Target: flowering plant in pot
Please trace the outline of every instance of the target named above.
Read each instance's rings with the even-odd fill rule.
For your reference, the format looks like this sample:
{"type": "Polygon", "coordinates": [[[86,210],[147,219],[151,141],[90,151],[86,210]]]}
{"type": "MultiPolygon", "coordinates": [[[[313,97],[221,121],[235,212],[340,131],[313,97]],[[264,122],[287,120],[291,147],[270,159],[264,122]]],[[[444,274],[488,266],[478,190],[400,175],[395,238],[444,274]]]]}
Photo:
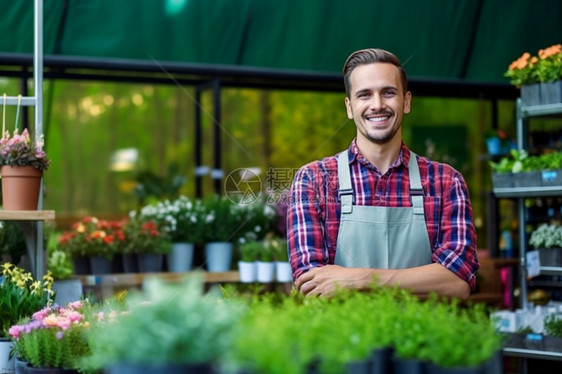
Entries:
{"type": "Polygon", "coordinates": [[[562,102],[562,44],[556,44],[538,51],[538,56],[533,56],[528,52],[523,53],[523,55],[511,63],[504,75],[509,78],[511,83],[521,87],[521,98],[523,105],[527,106],[543,104],[552,104],[562,102]]]}
{"type": "Polygon", "coordinates": [[[71,230],[66,231],[61,234],[58,240],[58,244],[59,248],[67,253],[75,260],[82,258],[87,257],[92,261],[99,262],[103,261],[106,269],[100,270],[103,274],[111,271],[111,261],[117,253],[121,251],[126,241],[125,233],[123,227],[125,221],[114,221],[99,219],[94,216],[85,216],[81,220],[76,222],[71,226],[71,230]]]}
{"type": "Polygon", "coordinates": [[[44,308],[34,313],[30,318],[26,318],[10,328],[9,333],[14,342],[14,349],[18,358],[34,368],[47,368],[78,369],[80,359],[90,354],[89,344],[84,336],[90,324],[90,319],[94,318],[91,307],[87,301],[76,301],[68,304],[64,307],[56,304],[44,308]]]}
{"type": "Polygon", "coordinates": [[[562,226],[555,224],[549,224],[543,223],[531,232],[529,239],[529,245],[539,251],[539,256],[541,265],[546,266],[562,266],[562,226]]]}
{"type": "Polygon", "coordinates": [[[192,265],[195,245],[203,244],[203,231],[204,207],[200,199],[193,200],[181,194],[176,200],[166,200],[144,206],[138,214],[146,219],[150,219],[158,223],[169,235],[173,244],[170,252],[168,255],[168,270],[174,272],[190,271],[192,265]]]}
{"type": "Polygon", "coordinates": [[[115,318],[93,323],[88,334],[88,339],[91,343],[92,355],[87,358],[87,364],[98,369],[105,369],[108,374],[126,372],[131,373],[135,372],[144,373],[159,369],[162,372],[171,373],[182,372],[210,373],[214,366],[220,365],[232,344],[234,329],[245,310],[241,303],[230,300],[219,299],[212,293],[205,293],[202,279],[197,274],[184,282],[169,285],[155,277],[148,279],[142,291],[130,292],[122,309],[116,310],[115,318]]]}
{"type": "Polygon", "coordinates": [[[27,128],[21,133],[16,129],[11,136],[8,131],[3,132],[3,136],[0,140],[0,166],[31,166],[41,171],[47,170],[51,161],[47,157],[46,153],[43,148],[44,144],[43,135],[36,142],[32,138],[27,128]]]}
{"type": "Polygon", "coordinates": [[[49,272],[39,280],[35,280],[31,273],[10,263],[4,263],[2,267],[2,277],[0,281],[0,337],[8,337],[8,329],[22,318],[31,316],[35,312],[43,307],[48,303],[52,296],[52,284],[53,280],[49,272]]]}
{"type": "Polygon", "coordinates": [[[524,52],[520,57],[515,60],[509,65],[508,70],[504,74],[504,76],[510,79],[510,83],[516,86],[520,86],[528,84],[538,83],[539,79],[536,68],[538,61],[538,57],[532,55],[528,52],[524,52]]]}
{"type": "Polygon", "coordinates": [[[8,329],[22,318],[31,316],[35,312],[43,307],[48,303],[52,296],[52,279],[48,273],[40,280],[35,280],[30,273],[10,263],[4,263],[2,267],[2,275],[0,278],[0,372],[13,372],[15,366],[14,359],[11,355],[13,343],[9,338],[8,329]]]}
{"type": "Polygon", "coordinates": [[[44,142],[42,136],[38,140],[33,139],[26,128],[20,135],[18,129],[14,130],[13,135],[3,129],[3,135],[0,141],[0,173],[2,176],[2,193],[4,209],[14,209],[33,210],[37,209],[40,187],[41,178],[45,170],[47,170],[50,163],[43,148],[44,142]],[[26,185],[19,184],[20,177],[24,175],[23,181],[28,182],[26,185]]]}
{"type": "Polygon", "coordinates": [[[132,253],[138,256],[139,271],[144,272],[158,272],[162,270],[163,266],[163,256],[169,253],[172,248],[172,241],[170,236],[163,225],[134,211],[129,213],[129,218],[126,222],[124,228],[127,239],[127,244],[124,249],[125,253],[132,253]]]}

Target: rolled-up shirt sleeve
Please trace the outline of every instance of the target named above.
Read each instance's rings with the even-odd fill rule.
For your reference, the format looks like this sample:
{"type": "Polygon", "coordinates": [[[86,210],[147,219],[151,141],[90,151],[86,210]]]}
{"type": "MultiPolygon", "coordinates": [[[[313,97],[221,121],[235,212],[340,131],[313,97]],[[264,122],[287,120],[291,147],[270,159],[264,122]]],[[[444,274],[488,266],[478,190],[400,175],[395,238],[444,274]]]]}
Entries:
{"type": "Polygon", "coordinates": [[[476,240],[476,234],[473,222],[473,214],[470,202],[468,189],[462,175],[458,174],[452,180],[450,186],[444,190],[440,224],[437,247],[433,252],[433,258],[435,262],[439,263],[453,272],[468,283],[471,289],[474,290],[476,283],[476,273],[479,267],[479,263],[477,259],[476,240]]]}
{"type": "Polygon", "coordinates": [[[324,240],[324,224],[321,212],[322,195],[318,183],[319,167],[309,164],[299,169],[294,178],[291,188],[287,214],[287,238],[288,250],[294,279],[296,279],[303,273],[314,267],[326,265],[328,257],[324,240]]]}

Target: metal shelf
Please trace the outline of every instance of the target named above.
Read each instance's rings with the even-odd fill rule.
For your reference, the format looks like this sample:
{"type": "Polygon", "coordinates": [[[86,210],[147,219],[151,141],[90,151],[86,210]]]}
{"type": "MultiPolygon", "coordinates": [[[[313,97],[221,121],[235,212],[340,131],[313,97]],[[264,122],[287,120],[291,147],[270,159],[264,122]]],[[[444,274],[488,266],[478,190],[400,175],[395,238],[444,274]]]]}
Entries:
{"type": "Polygon", "coordinates": [[[537,197],[558,196],[562,196],[562,186],[539,186],[535,187],[520,187],[498,188],[493,188],[493,192],[497,197],[502,198],[524,198],[537,197]]]}
{"type": "Polygon", "coordinates": [[[521,109],[521,114],[525,117],[530,117],[553,116],[562,116],[562,104],[551,104],[547,105],[530,106],[526,107],[522,106],[521,109]]]}
{"type": "Polygon", "coordinates": [[[540,268],[540,274],[543,275],[562,275],[562,267],[542,266],[540,268]]]}

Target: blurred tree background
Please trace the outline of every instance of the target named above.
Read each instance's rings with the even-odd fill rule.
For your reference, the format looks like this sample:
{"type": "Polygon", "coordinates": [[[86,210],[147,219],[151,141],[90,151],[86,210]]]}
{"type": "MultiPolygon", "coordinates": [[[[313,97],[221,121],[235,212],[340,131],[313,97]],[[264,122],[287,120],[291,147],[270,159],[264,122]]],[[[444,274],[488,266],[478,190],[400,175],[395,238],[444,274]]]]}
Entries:
{"type": "MultiPolygon", "coordinates": [[[[44,209],[56,210],[57,217],[86,215],[122,215],[155,197],[170,197],[179,193],[195,197],[194,130],[195,106],[200,104],[202,111],[202,139],[203,164],[213,169],[213,114],[212,91],[205,92],[200,103],[195,103],[193,87],[56,80],[45,80],[44,132],[47,152],[53,162],[44,177],[44,209]]],[[[222,113],[220,122],[222,145],[222,166],[225,176],[238,168],[254,168],[261,171],[260,178],[265,189],[268,170],[289,171],[284,175],[310,161],[334,154],[346,148],[355,135],[355,124],[347,118],[344,105],[344,93],[332,93],[301,91],[269,91],[246,89],[223,88],[221,92],[222,113]]],[[[465,175],[472,199],[480,246],[485,246],[486,195],[491,189],[490,172],[484,138],[491,129],[491,102],[483,100],[419,97],[413,92],[412,114],[405,116],[403,127],[404,141],[417,153],[451,164],[465,175]]],[[[499,128],[514,138],[515,124],[514,102],[499,102],[499,128]]],[[[20,81],[4,77],[0,82],[0,91],[16,96],[20,89],[20,81]]],[[[203,178],[203,194],[213,194],[213,181],[208,173],[203,178]]],[[[15,120],[15,108],[6,108],[6,123],[13,124],[15,120]]]]}

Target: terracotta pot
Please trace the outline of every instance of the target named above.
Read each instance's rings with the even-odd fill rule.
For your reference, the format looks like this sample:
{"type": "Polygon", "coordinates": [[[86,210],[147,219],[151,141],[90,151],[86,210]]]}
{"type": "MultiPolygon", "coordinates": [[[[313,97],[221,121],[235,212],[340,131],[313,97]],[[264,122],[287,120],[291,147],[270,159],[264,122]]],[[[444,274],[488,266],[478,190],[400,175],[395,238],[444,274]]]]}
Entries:
{"type": "Polygon", "coordinates": [[[3,210],[37,210],[38,206],[39,195],[41,184],[41,179],[43,175],[43,171],[31,166],[9,166],[5,165],[0,167],[1,182],[2,186],[3,210]]]}

